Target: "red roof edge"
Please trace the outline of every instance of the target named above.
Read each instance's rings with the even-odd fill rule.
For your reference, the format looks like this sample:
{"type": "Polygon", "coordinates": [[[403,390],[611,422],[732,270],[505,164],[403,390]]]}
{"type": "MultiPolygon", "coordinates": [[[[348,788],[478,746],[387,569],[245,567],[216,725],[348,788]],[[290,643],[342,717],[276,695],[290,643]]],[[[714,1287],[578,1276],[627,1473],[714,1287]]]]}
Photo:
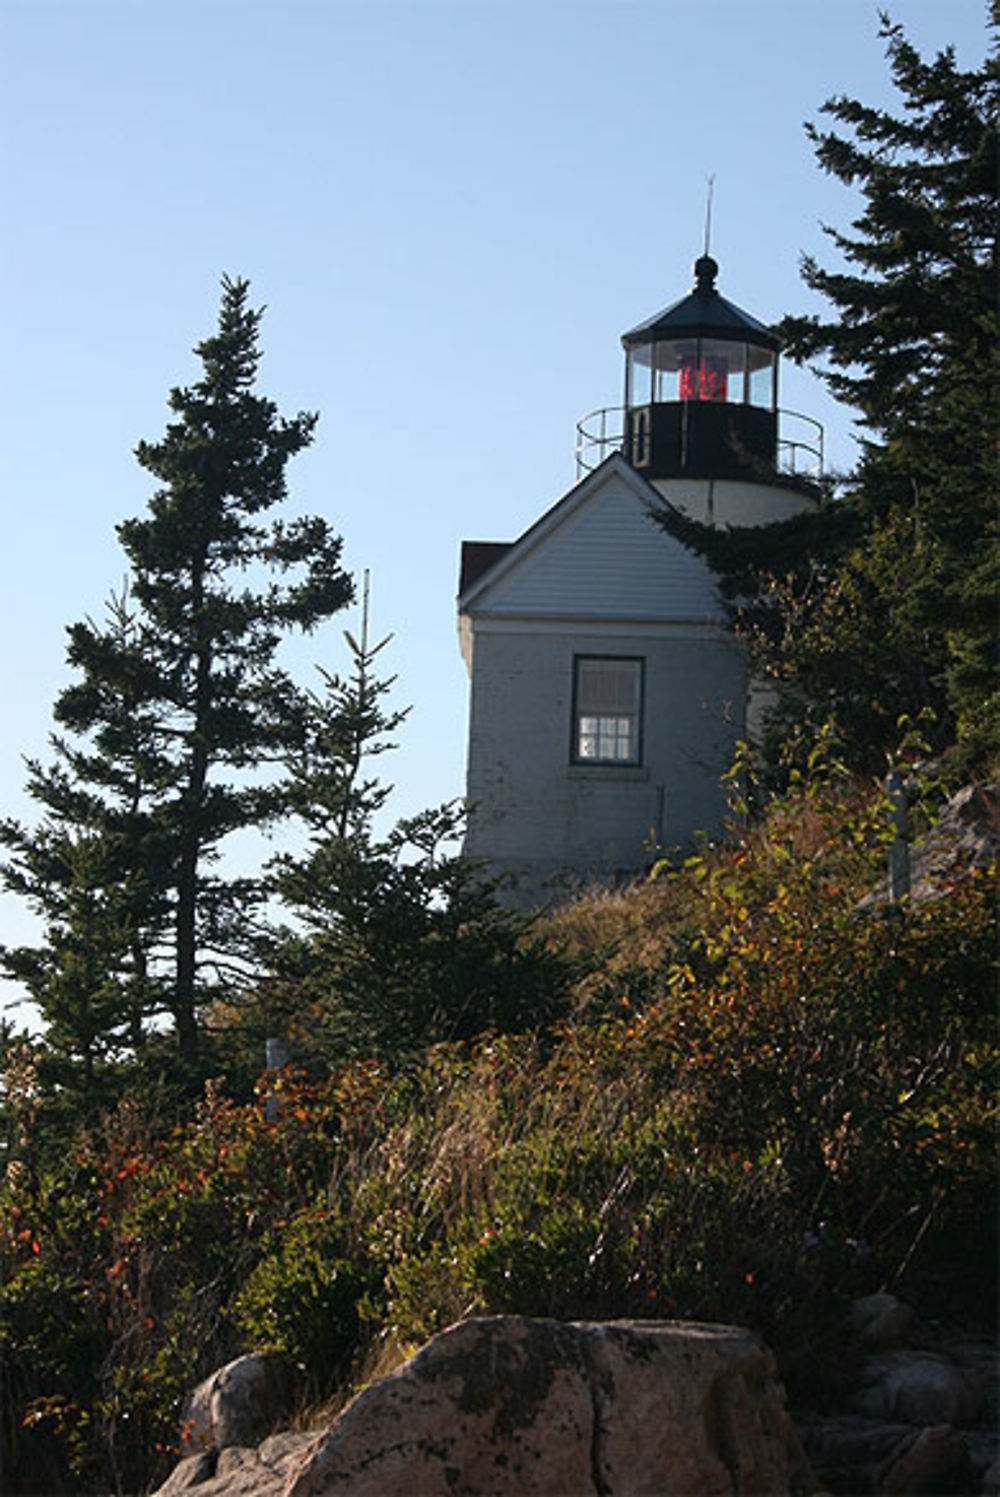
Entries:
{"type": "Polygon", "coordinates": [[[463,541],[461,547],[461,555],[459,589],[460,596],[499,560],[511,548],[512,542],[501,542],[463,541]]]}

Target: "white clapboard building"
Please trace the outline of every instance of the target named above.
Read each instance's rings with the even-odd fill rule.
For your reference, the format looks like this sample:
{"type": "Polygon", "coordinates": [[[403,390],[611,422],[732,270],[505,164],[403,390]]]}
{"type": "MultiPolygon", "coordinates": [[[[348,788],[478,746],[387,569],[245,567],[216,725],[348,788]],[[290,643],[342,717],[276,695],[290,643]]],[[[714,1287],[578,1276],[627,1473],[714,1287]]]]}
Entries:
{"type": "Polygon", "coordinates": [[[586,417],[578,429],[578,483],[511,543],[464,542],[458,604],[460,642],[471,680],[467,769],[467,856],[488,861],[514,904],[531,905],[591,883],[620,883],[638,875],[661,850],[689,847],[697,832],[718,833],[726,807],[720,781],[746,728],[748,680],[740,646],[726,629],[712,573],[705,562],[658,526],[650,515],[664,501],[714,526],[765,524],[817,503],[823,437],[817,423],[778,410],[778,343],[765,327],[718,294],[716,262],[706,255],[696,261],[693,292],[623,337],[626,359],[624,407],[586,417]]]}

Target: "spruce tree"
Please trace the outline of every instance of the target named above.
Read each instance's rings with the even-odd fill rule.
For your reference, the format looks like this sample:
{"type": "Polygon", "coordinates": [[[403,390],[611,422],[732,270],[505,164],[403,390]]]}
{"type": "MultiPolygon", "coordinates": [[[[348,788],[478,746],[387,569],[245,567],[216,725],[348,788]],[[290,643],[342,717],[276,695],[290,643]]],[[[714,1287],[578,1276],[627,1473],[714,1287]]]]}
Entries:
{"type": "MultiPolygon", "coordinates": [[[[834,317],[786,317],[779,331],[794,357],[825,359],[823,376],[833,393],[858,411],[876,447],[866,457],[888,467],[900,481],[892,496],[871,489],[872,502],[919,503],[907,479],[913,469],[941,465],[944,430],[960,424],[975,432],[988,377],[996,373],[997,192],[997,112],[1000,101],[1000,66],[994,53],[977,70],[960,71],[952,47],[925,63],[897,25],[883,15],[881,32],[902,111],[892,114],[839,95],[822,107],[848,134],[806,126],[821,168],[861,194],[864,207],[849,231],[825,230],[846,264],[831,271],[807,255],[802,262],[803,279],[832,305],[834,317]]],[[[988,456],[976,442],[968,461],[978,472],[988,456]]],[[[951,507],[929,495],[925,502],[942,511],[951,507]]],[[[963,515],[949,516],[960,527],[963,515]]]]}
{"type": "MultiPolygon", "coordinates": [[[[59,698],[54,714],[73,739],[56,741],[57,770],[36,773],[31,787],[47,813],[40,838],[87,835],[99,844],[103,879],[113,876],[125,912],[115,925],[133,973],[172,1017],[181,1057],[190,1067],[198,1056],[200,1006],[245,981],[254,967],[253,913],[262,896],[259,879],[231,877],[220,871],[217,860],[228,838],[243,829],[265,827],[285,812],[288,791],[281,765],[303,730],[303,697],[277,661],[280,642],[291,630],[309,631],[349,602],[352,587],[340,564],[341,542],[322,517],[286,521],[268,516],[286,498],[285,467],[311,440],[317,417],[302,413],[287,421],[256,389],[261,311],[250,308],[246,281],[224,279],[217,331],[196,348],[203,370],[196,384],[170,392],[172,419],[160,443],[140,442],[136,459],[159,483],[145,516],[122,523],[117,531],[129,563],[127,618],[113,617],[103,628],[88,620],[70,628],[69,658],[79,677],[59,698]]],[[[40,846],[21,828],[8,830],[8,885],[27,875],[40,846]]]]}
{"type": "Polygon", "coordinates": [[[297,921],[271,948],[271,973],[258,992],[264,1020],[271,1030],[288,1024],[301,1053],[331,1060],[374,1053],[395,1058],[437,1041],[467,1039],[489,1028],[507,1031],[545,1026],[566,1004],[568,966],[531,936],[526,920],[500,908],[482,868],[452,851],[464,828],[464,811],[453,802],[404,819],[380,835],[375,823],[392,789],[370,774],[371,761],[393,747],[391,737],[407,715],[384,705],[395,678],[379,678],[376,665],[390,639],[369,643],[366,583],[361,631],[344,634],[353,664],[347,677],[323,672],[323,693],[311,696],[303,745],[289,762],[295,814],[306,837],[302,852],[277,856],[272,865],[273,891],[297,921]]]}
{"type": "MultiPolygon", "coordinates": [[[[998,302],[998,116],[1000,112],[1000,65],[995,46],[979,68],[961,70],[951,47],[925,62],[898,26],[883,15],[881,32],[903,111],[891,114],[841,96],[828,101],[824,111],[850,133],[809,129],[821,167],[862,194],[863,208],[849,232],[827,230],[848,268],[829,270],[807,257],[802,264],[805,282],[829,301],[836,317],[787,318],[780,330],[791,353],[800,359],[820,358],[829,388],[859,411],[867,437],[854,487],[856,501],[870,518],[871,550],[882,552],[890,575],[903,582],[899,603],[885,612],[913,664],[927,675],[926,700],[939,717],[938,743],[956,734],[985,749],[999,704],[995,601],[999,579],[996,436],[1000,365],[998,302]]],[[[991,5],[991,31],[998,25],[1000,7],[991,5]]],[[[855,574],[865,576],[864,558],[854,557],[855,574]]],[[[829,625],[836,627],[841,612],[833,607],[829,625]]]]}
{"type": "MultiPolygon", "coordinates": [[[[101,694],[103,720],[88,740],[53,735],[53,762],[28,761],[27,792],[43,811],[39,824],[29,828],[11,819],[0,822],[0,843],[9,857],[0,867],[2,884],[25,900],[43,924],[42,945],[0,949],[0,963],[8,975],[23,984],[47,1024],[42,1076],[75,1093],[85,1104],[109,1093],[111,1063],[126,1054],[134,1058],[143,1047],[148,1020],[165,1011],[166,987],[160,968],[168,945],[169,901],[165,864],[151,807],[152,788],[163,783],[168,761],[157,748],[158,730],[147,705],[140,702],[135,677],[101,694]]],[[[110,598],[103,634],[121,655],[135,644],[137,621],[125,595],[110,598]]],[[[66,689],[55,706],[56,718],[67,722],[99,684],[93,677],[66,689]]],[[[98,632],[92,623],[70,630],[69,662],[75,663],[74,639],[81,629],[98,632]]]]}
{"type": "Polygon", "coordinates": [[[821,167],[861,196],[862,206],[849,231],[826,229],[842,263],[831,269],[805,257],[803,279],[830,303],[830,316],[787,317],[776,331],[793,359],[819,361],[818,370],[835,395],[855,408],[863,426],[862,458],[838,502],[816,519],[714,537],[669,511],[661,517],[665,527],[702,551],[718,571],[759,670],[783,688],[774,736],[785,743],[795,728],[833,722],[856,765],[876,768],[893,742],[899,717],[930,711],[936,748],[963,740],[974,755],[988,751],[998,709],[996,599],[998,579],[996,420],[998,386],[997,241],[999,67],[995,51],[977,69],[961,70],[951,47],[925,62],[898,26],[883,15],[881,31],[901,108],[891,113],[839,95],[823,107],[838,129],[807,128],[821,167]]]}

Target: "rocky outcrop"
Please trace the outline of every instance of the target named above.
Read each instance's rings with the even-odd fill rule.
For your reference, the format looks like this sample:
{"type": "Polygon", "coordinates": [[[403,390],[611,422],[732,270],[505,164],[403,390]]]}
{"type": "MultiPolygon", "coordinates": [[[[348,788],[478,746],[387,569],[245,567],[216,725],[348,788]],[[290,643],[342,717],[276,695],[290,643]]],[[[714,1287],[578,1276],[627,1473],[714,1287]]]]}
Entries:
{"type": "Polygon", "coordinates": [[[395,1497],[445,1497],[449,1494],[573,1494],[654,1494],[658,1497],[763,1497],[814,1492],[811,1473],[789,1418],[771,1354],[749,1333],[739,1328],[668,1322],[562,1323],[506,1316],[464,1321],[433,1339],[398,1371],[361,1392],[307,1450],[265,1445],[236,1464],[237,1451],[227,1450],[212,1475],[203,1469],[177,1470],[160,1497],[192,1490],[202,1497],[395,1497]]]}
{"type": "Polygon", "coordinates": [[[936,1352],[903,1349],[871,1358],[864,1366],[862,1384],[852,1400],[854,1411],[869,1418],[920,1426],[942,1423],[960,1427],[974,1425],[982,1409],[984,1393],[979,1380],[962,1369],[951,1358],[936,1352]]]}
{"type": "Polygon", "coordinates": [[[187,1401],[182,1415],[181,1442],[185,1456],[222,1451],[227,1448],[252,1446],[272,1429],[283,1411],[287,1393],[286,1375],[280,1364],[272,1358],[250,1353],[226,1364],[197,1386],[187,1401]]]}
{"type": "Polygon", "coordinates": [[[855,1303],[850,1322],[860,1360],[847,1407],[835,1414],[803,1420],[798,1427],[810,1461],[824,1489],[844,1497],[904,1496],[995,1493],[1000,1492],[997,1422],[1000,1363],[995,1340],[963,1335],[919,1322],[911,1309],[890,1295],[881,1293],[855,1303]]]}
{"type": "Polygon", "coordinates": [[[188,1407],[212,1412],[203,1449],[183,1459],[157,1497],[337,1497],[445,1497],[475,1493],[635,1497],[737,1497],[819,1492],[849,1497],[1000,1493],[997,1429],[998,1356],[995,1338],[971,1336],[919,1321],[910,1307],[885,1292],[855,1302],[849,1321],[856,1366],[850,1391],[839,1412],[805,1418],[792,1430],[770,1354],[744,1329],[673,1322],[558,1323],[510,1316],[466,1321],[439,1335],[394,1373],[363,1391],[325,1429],[274,1435],[256,1446],[225,1444],[243,1417],[225,1399],[255,1386],[255,1370],[234,1363],[203,1385],[188,1407]]]}
{"type": "MultiPolygon", "coordinates": [[[[966,787],[949,801],[935,826],[909,849],[909,898],[912,905],[922,905],[941,897],[975,871],[986,869],[1000,862],[1000,783],[966,787]]],[[[879,909],[889,902],[889,887],[886,879],[859,902],[859,909],[879,909]]]]}
{"type": "Polygon", "coordinates": [[[197,1497],[281,1497],[289,1478],[315,1446],[316,1434],[288,1432],[270,1436],[255,1448],[227,1447],[220,1452],[195,1454],[181,1460],[165,1484],[160,1487],[154,1497],[179,1497],[193,1491],[197,1497]]]}
{"type": "Polygon", "coordinates": [[[649,1323],[568,1324],[511,1317],[466,1321],[433,1340],[398,1373],[364,1392],[348,1407],[287,1490],[287,1497],[412,1497],[412,1493],[597,1493],[715,1494],[807,1491],[810,1479],[787,1417],[772,1358],[746,1331],[730,1327],[649,1323]]]}

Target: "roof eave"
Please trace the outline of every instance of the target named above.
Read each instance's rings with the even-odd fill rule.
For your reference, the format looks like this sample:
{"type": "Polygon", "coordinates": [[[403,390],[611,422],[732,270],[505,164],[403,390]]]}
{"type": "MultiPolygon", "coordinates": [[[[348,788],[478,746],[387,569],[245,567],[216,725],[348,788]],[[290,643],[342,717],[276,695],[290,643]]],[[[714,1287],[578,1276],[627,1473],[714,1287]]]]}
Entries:
{"type": "Polygon", "coordinates": [[[766,326],[716,292],[695,291],[623,334],[620,341],[626,349],[650,343],[660,338],[707,336],[729,341],[747,341],[778,351],[780,343],[766,326]]]}

